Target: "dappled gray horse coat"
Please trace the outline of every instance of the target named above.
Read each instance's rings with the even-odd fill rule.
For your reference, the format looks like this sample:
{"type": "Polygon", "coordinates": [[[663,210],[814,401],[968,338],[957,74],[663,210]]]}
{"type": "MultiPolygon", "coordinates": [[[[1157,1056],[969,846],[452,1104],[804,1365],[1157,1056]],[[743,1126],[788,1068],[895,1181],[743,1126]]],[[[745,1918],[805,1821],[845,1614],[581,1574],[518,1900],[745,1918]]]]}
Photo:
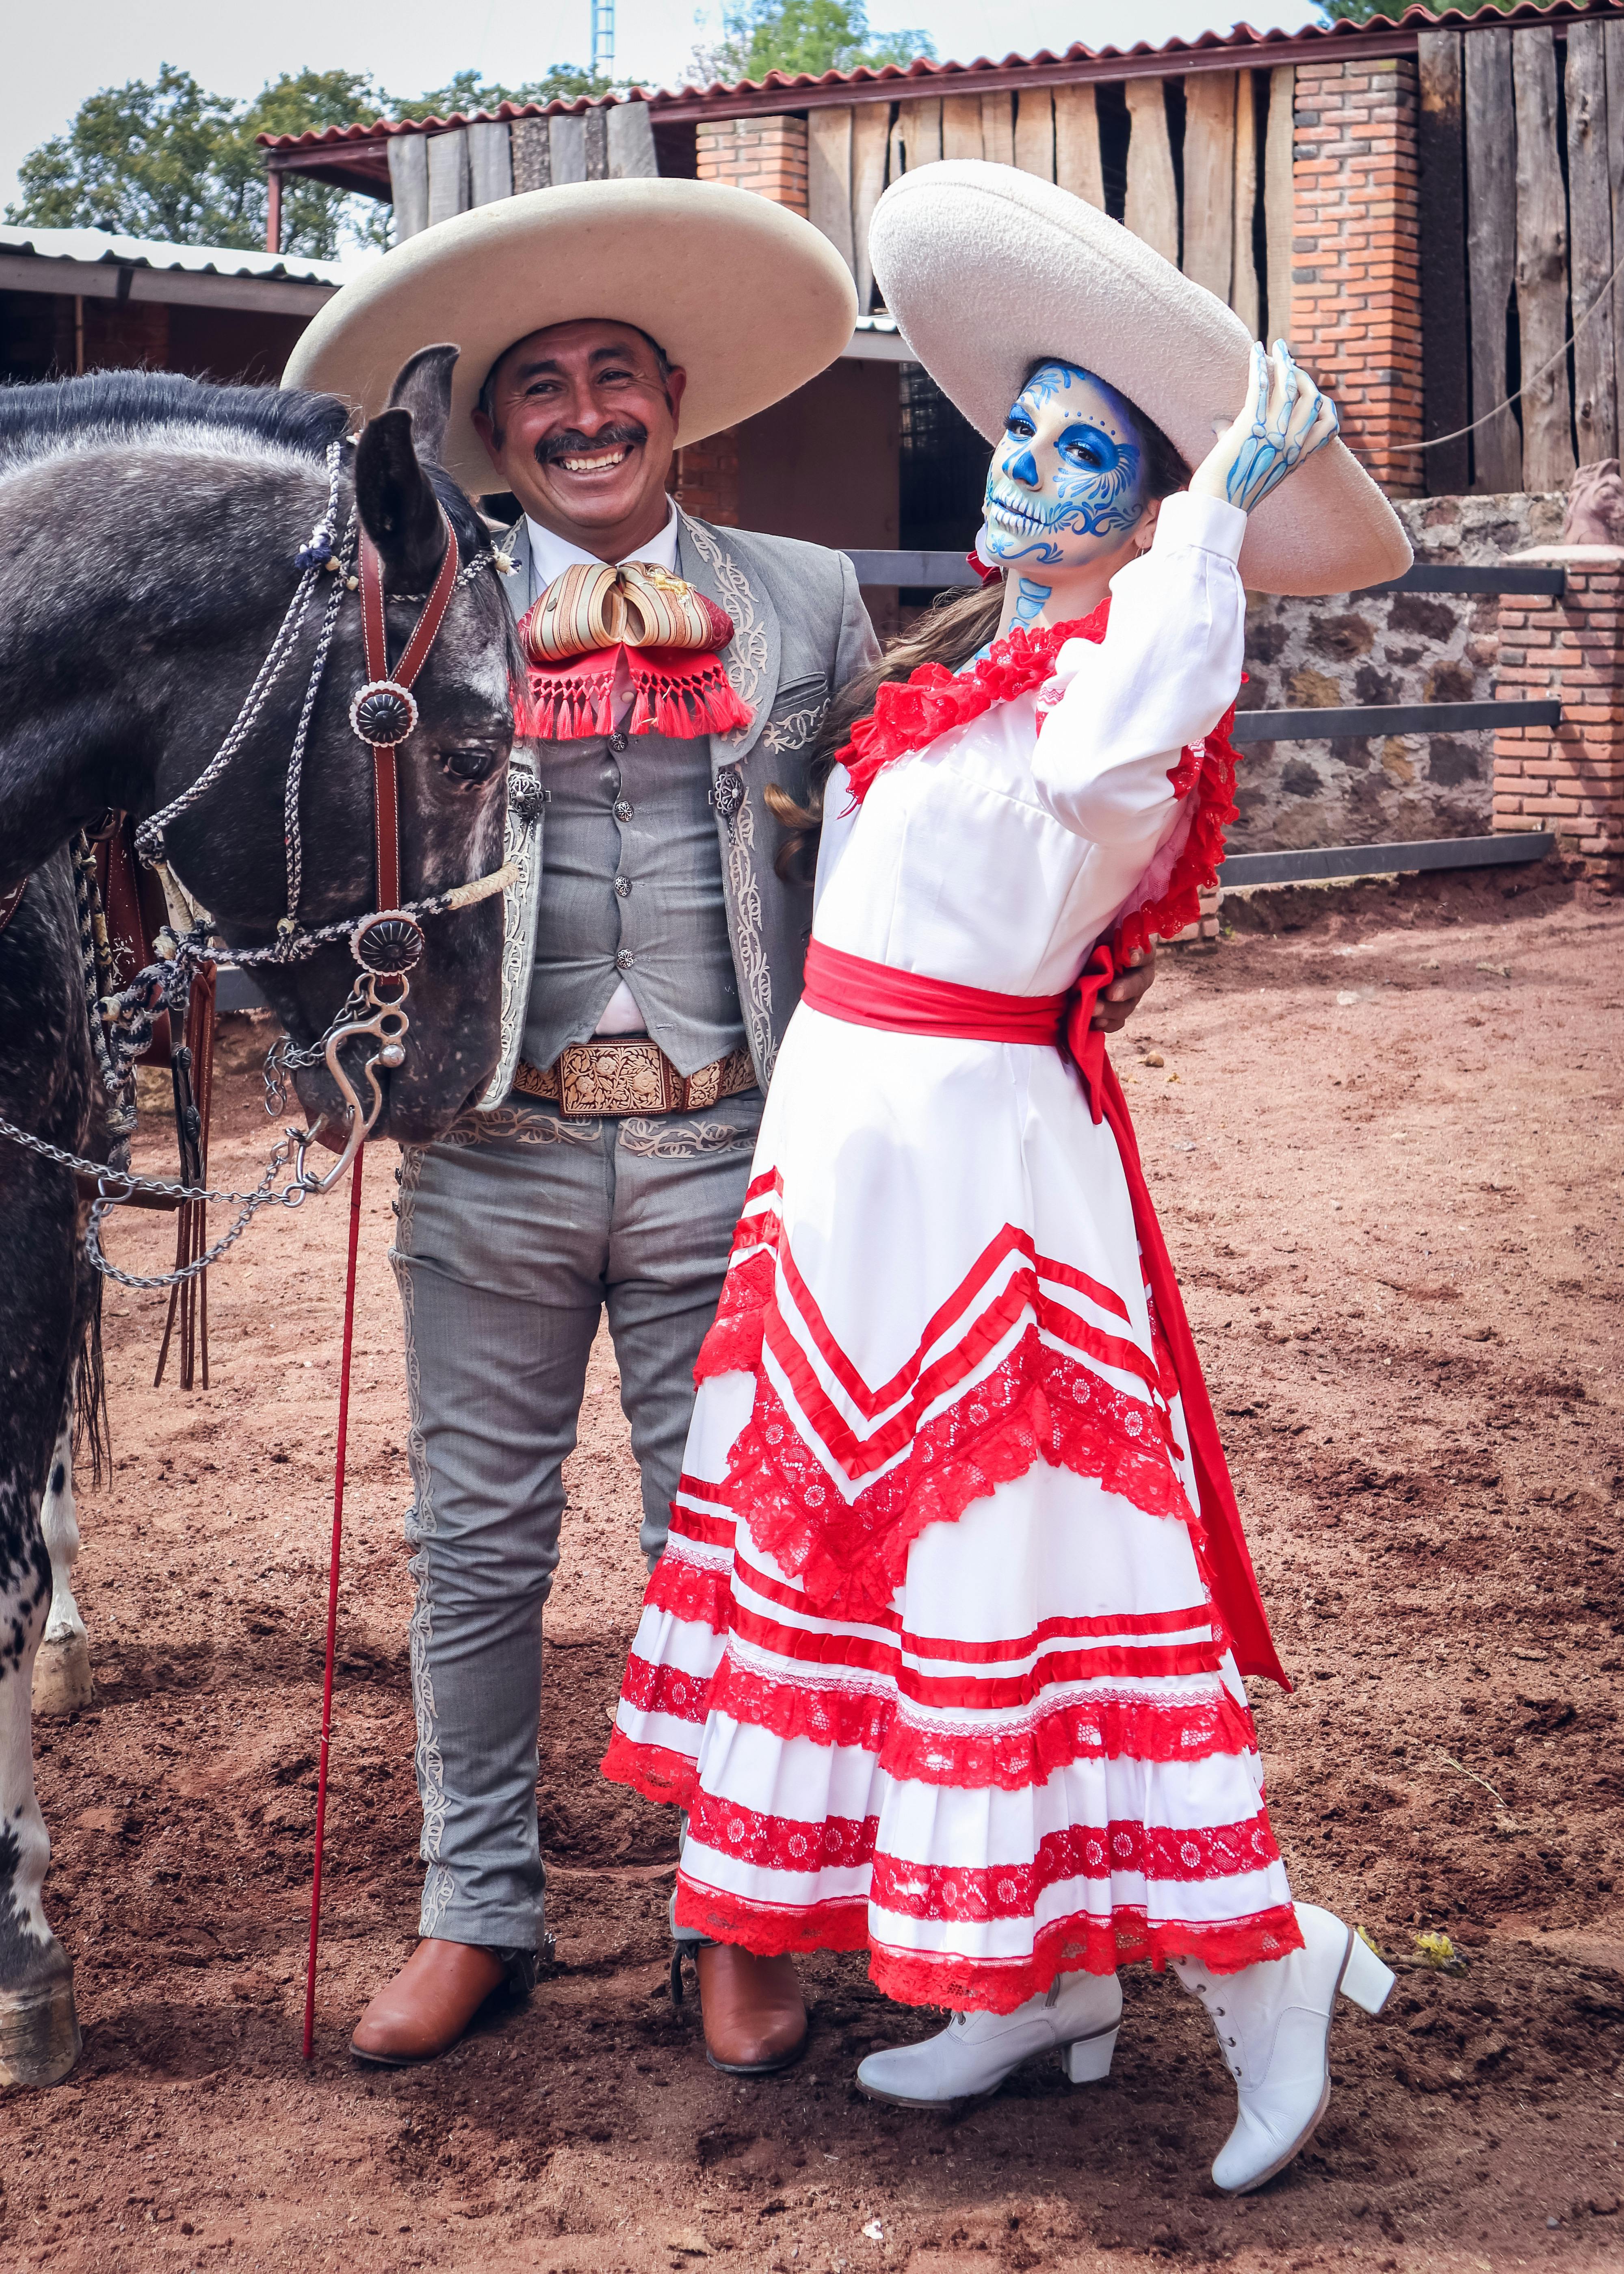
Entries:
{"type": "MultiPolygon", "coordinates": [[[[831,695],[878,653],[849,561],[797,541],[716,528],[680,515],[678,571],[725,610],[736,629],[723,659],[751,720],[733,734],[641,750],[617,739],[515,747],[508,850],[520,874],[505,907],[501,1061],[480,1103],[442,1144],[404,1156],[395,1258],[407,1330],[415,1502],[409,1525],[417,1593],[410,1639],[425,1862],[423,1933],[522,1953],[536,1947],[543,1919],[536,1798],[543,1605],[558,1561],[564,1459],[574,1445],[590,1348],[606,1306],[643,1487],[642,1546],[651,1562],[662,1547],[693,1401],[692,1368],[715,1309],[760,1122],[760,1088],[700,1112],[605,1120],[573,1118],[511,1087],[526,1031],[560,1034],[554,998],[579,973],[556,966],[558,925],[538,922],[553,857],[557,891],[572,894],[613,893],[617,875],[658,904],[660,843],[641,837],[637,862],[626,855],[635,802],[621,788],[635,764],[686,818],[681,859],[692,863],[694,803],[710,794],[725,933],[691,875],[657,922],[665,970],[691,969],[695,1017],[674,1021],[685,1035],[718,1031],[717,1005],[726,999],[763,1087],[801,990],[812,893],[773,873],[778,832],[764,802],[769,783],[803,799],[812,741],[831,695]]],[[[523,521],[506,544],[517,566],[508,590],[516,614],[530,598],[528,532],[523,521]]],[[[599,1011],[593,1007],[564,1039],[585,1040],[599,1011]]],[[[591,903],[595,935],[616,902],[591,903]]]]}

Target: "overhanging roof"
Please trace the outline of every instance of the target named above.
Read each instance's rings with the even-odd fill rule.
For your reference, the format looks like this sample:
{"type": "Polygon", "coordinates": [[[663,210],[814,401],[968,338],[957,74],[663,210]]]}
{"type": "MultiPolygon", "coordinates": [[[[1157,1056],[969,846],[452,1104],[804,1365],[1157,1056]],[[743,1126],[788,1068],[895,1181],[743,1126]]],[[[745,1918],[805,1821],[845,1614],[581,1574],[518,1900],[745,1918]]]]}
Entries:
{"type": "Polygon", "coordinates": [[[354,270],[354,265],[246,249],[177,245],[117,236],[93,230],[0,227],[0,290],[174,305],[207,305],[272,312],[312,314],[354,270]]]}

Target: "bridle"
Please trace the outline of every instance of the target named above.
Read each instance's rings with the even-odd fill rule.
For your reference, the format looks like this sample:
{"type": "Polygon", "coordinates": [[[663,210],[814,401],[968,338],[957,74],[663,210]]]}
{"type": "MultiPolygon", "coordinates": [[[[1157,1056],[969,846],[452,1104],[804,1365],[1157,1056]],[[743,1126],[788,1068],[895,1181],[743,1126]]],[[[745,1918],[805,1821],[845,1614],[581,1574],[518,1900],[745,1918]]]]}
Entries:
{"type": "MultiPolygon", "coordinates": [[[[404,1064],[410,974],[425,953],[425,922],[490,899],[514,881],[510,865],[415,902],[401,902],[399,749],[420,716],[411,689],[431,653],[455,587],[498,564],[488,552],[462,566],[455,531],[441,510],[445,545],[439,568],[396,666],[389,668],[383,561],[352,508],[342,540],[335,538],[342,443],[327,449],[328,496],[325,513],[296,559],[300,582],[234,724],[207,766],[187,787],[135,829],[136,852],[161,877],[171,911],[184,907],[193,919],[183,930],[166,926],[154,943],[158,959],[117,992],[88,1005],[98,1065],[115,1100],[125,1092],[159,1014],[184,1020],[195,974],[206,963],[244,970],[291,963],[346,937],[359,971],[345,999],[314,1044],[300,1047],[284,1036],[267,1058],[267,1111],[286,1103],[285,1076],[323,1060],[348,1111],[344,1144],[333,1166],[319,1175],[307,1163],[327,1117],[307,1129],[290,1127],[253,1193],[216,1193],[146,1178],[77,1156],[0,1118],[0,1136],[79,1174],[96,1194],[86,1241],[97,1269],[138,1290],[169,1286],[200,1271],[239,1236],[257,1209],[275,1200],[289,1207],[333,1187],[351,1165],[383,1109],[378,1070],[404,1064]],[[207,794],[247,744],[272,689],[291,658],[325,573],[334,576],[289,761],[284,810],[289,907],[268,945],[238,950],[217,945],[217,925],[177,876],[165,846],[165,828],[207,794]],[[304,754],[345,594],[360,591],[366,681],[350,704],[350,726],[372,755],[375,905],[369,912],[312,927],[297,920],[304,855],[298,809],[304,754]],[[141,1193],[165,1200],[239,1202],[243,1213],[221,1241],[178,1271],[147,1277],[120,1272],[100,1250],[99,1226],[106,1210],[141,1193]],[[339,1053],[357,1040],[375,1044],[360,1070],[370,1094],[365,1105],[339,1053]],[[272,1189],[291,1150],[294,1171],[285,1188],[272,1189]]],[[[22,886],[0,907],[0,930],[22,896],[22,886]]]]}

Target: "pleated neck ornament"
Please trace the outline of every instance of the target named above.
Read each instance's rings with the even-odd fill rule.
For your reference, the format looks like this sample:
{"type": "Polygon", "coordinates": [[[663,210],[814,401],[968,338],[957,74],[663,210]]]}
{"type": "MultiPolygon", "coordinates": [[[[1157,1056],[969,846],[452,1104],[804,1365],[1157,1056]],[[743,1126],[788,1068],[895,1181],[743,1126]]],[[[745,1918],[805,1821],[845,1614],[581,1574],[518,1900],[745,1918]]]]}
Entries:
{"type": "Polygon", "coordinates": [[[748,724],[752,715],[733,689],[720,656],[733,636],[733,622],[721,608],[690,584],[653,563],[632,561],[620,564],[575,562],[552,581],[520,621],[517,632],[530,666],[528,731],[538,739],[563,741],[613,733],[619,723],[630,735],[656,733],[680,740],[725,733],[748,724]],[[616,719],[629,692],[633,709],[624,719],[616,719]]]}

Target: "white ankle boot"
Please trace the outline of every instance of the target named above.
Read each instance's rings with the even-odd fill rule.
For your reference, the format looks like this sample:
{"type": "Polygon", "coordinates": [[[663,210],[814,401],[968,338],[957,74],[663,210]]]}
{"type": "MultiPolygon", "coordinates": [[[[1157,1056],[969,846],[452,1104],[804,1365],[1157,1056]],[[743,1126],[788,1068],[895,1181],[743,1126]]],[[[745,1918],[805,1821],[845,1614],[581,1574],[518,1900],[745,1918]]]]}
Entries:
{"type": "Polygon", "coordinates": [[[1116,1976],[1079,1973],[1058,1977],[1049,1992],[1029,2000],[1011,2013],[959,2012],[945,2029],[921,2043],[871,2053],[859,2065],[858,2087],[870,2097],[906,2106],[940,2105],[990,2093],[1023,2061],[1043,2052],[1058,2051],[1066,2074],[1074,2084],[1102,2081],[1109,2074],[1124,2001],[1116,1976]]]}
{"type": "Polygon", "coordinates": [[[1277,1961],[1261,1962],[1230,1976],[1210,1975],[1192,1959],[1173,1962],[1180,1981],[1207,2007],[1239,2092],[1237,2123],[1212,2167],[1214,2184],[1230,2194],[1252,2191],[1274,2176],[1307,2144],[1329,2101],[1327,2045],[1330,2022],[1338,1990],[1371,2014],[1381,2010],[1395,1977],[1360,1938],[1331,1913],[1305,1902],[1295,1907],[1305,1946],[1277,1961]]]}

